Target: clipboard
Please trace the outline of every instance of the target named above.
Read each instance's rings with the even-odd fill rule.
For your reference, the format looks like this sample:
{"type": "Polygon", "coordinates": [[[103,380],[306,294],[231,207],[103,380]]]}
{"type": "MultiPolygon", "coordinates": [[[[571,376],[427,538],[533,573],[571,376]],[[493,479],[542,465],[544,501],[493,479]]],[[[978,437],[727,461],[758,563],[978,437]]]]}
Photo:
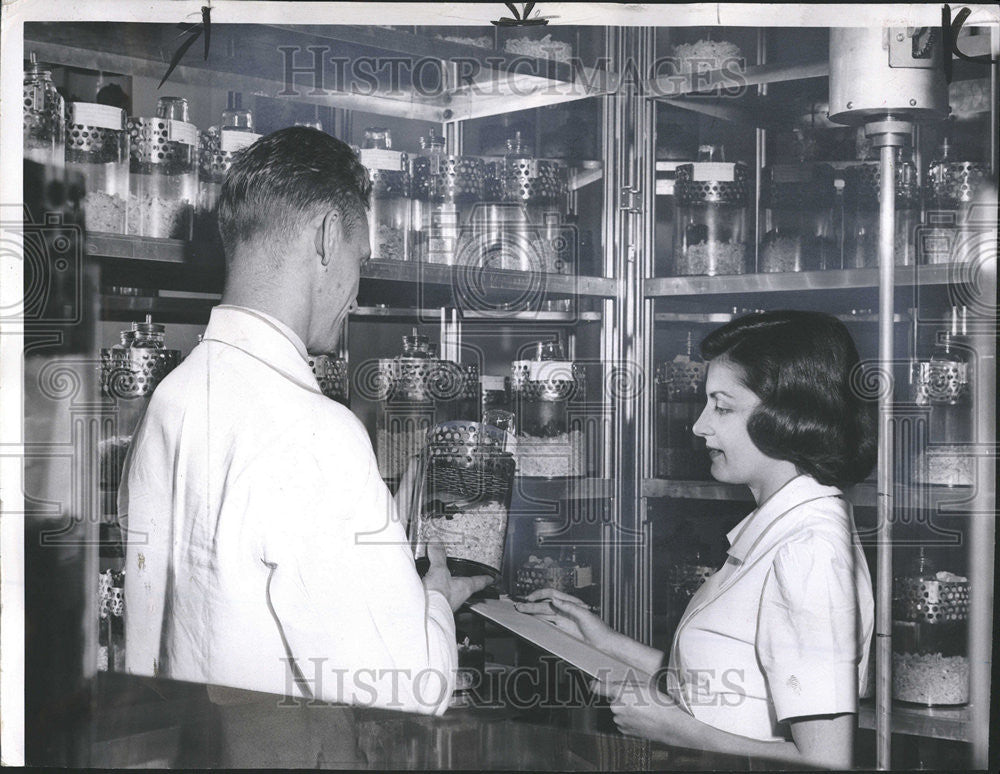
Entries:
{"type": "Polygon", "coordinates": [[[470,606],[470,610],[510,631],[519,637],[575,666],[588,675],[607,681],[631,681],[652,679],[649,674],[597,649],[580,639],[567,633],[548,621],[516,610],[512,601],[507,597],[498,599],[489,599],[470,606]]]}

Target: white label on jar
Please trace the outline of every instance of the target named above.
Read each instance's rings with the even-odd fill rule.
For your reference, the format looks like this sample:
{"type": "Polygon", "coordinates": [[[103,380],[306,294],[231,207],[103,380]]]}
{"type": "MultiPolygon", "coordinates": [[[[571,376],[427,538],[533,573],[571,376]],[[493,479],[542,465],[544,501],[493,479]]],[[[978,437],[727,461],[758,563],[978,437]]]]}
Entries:
{"type": "Polygon", "coordinates": [[[655,182],[655,195],[673,196],[675,188],[675,180],[671,179],[657,179],[655,182]]]}
{"type": "Polygon", "coordinates": [[[73,102],[71,106],[71,123],[79,125],[110,129],[122,131],[125,125],[124,116],[124,111],[120,108],[114,106],[92,103],[73,102]]]}
{"type": "Polygon", "coordinates": [[[220,150],[223,152],[234,153],[252,144],[263,135],[255,133],[235,130],[222,130],[220,138],[220,150]]]}
{"type": "Polygon", "coordinates": [[[505,387],[505,377],[501,376],[485,375],[481,375],[481,386],[484,391],[504,391],[505,387]]]}
{"type": "Polygon", "coordinates": [[[177,142],[188,145],[198,145],[198,134],[196,126],[190,123],[171,119],[167,120],[168,132],[168,141],[177,142]]]}
{"type": "Polygon", "coordinates": [[[735,178],[735,164],[731,162],[698,162],[693,165],[693,170],[692,179],[696,181],[734,182],[735,178]]]}
{"type": "Polygon", "coordinates": [[[400,151],[387,150],[383,149],[362,149],[360,153],[360,159],[362,164],[370,170],[404,171],[404,153],[400,151]]]}

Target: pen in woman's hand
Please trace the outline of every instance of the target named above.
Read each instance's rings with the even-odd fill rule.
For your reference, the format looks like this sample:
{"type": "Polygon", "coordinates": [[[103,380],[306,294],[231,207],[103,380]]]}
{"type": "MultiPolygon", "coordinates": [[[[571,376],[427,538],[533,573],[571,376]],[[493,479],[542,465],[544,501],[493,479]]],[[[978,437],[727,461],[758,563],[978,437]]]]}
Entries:
{"type": "MultiPolygon", "coordinates": [[[[545,599],[537,600],[529,600],[527,597],[519,595],[509,595],[510,600],[515,603],[525,603],[534,604],[549,601],[545,599]]],[[[600,610],[599,607],[591,605],[580,605],[592,613],[599,614],[600,610]]]]}

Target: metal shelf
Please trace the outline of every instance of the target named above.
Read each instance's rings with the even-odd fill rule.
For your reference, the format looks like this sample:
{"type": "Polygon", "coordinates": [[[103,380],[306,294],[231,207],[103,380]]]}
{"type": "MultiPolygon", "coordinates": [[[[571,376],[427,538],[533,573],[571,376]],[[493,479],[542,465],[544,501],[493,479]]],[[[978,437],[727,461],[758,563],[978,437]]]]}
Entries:
{"type": "MultiPolygon", "coordinates": [[[[612,90],[614,77],[606,71],[439,40],[427,36],[376,27],[352,25],[246,25],[215,22],[212,26],[212,44],[207,60],[192,51],[170,75],[170,84],[217,88],[222,76],[228,89],[272,97],[295,91],[295,101],[438,123],[482,117],[602,95],[612,90]],[[379,71],[354,75],[354,82],[341,83],[334,67],[320,68],[325,79],[317,84],[314,71],[286,82],[285,50],[296,49],[294,64],[301,71],[312,65],[312,49],[328,57],[332,51],[345,62],[382,53],[410,56],[414,72],[406,72],[423,83],[433,69],[438,78],[420,95],[411,82],[399,83],[400,75],[379,71]],[[463,80],[458,85],[453,63],[463,80]]],[[[168,59],[179,43],[177,28],[171,24],[52,23],[40,22],[26,26],[25,42],[43,62],[160,79],[166,71],[168,59]]]]}
{"type": "Polygon", "coordinates": [[[542,502],[549,502],[565,500],[602,500],[612,496],[614,489],[614,483],[611,479],[593,478],[559,478],[549,479],[525,477],[515,477],[514,488],[515,495],[524,500],[542,502]]]}
{"type": "MultiPolygon", "coordinates": [[[[757,273],[738,275],[647,278],[643,283],[643,293],[646,298],[732,294],[791,292],[878,287],[878,268],[775,273],[757,273]]],[[[895,285],[900,286],[961,284],[974,282],[974,267],[964,264],[942,264],[929,266],[896,266],[895,285]]]]}
{"type": "Polygon", "coordinates": [[[85,242],[86,253],[90,256],[162,263],[182,264],[193,258],[194,252],[191,243],[181,240],[95,233],[88,233],[85,242]]]}
{"type": "MultiPolygon", "coordinates": [[[[740,316],[741,312],[736,311],[729,313],[654,313],[654,323],[718,324],[724,324],[740,316]]],[[[851,323],[867,322],[871,323],[878,322],[877,314],[859,313],[857,314],[838,314],[834,316],[841,321],[851,323]]],[[[908,322],[912,317],[908,314],[894,314],[893,322],[908,322]]]]}
{"type": "Polygon", "coordinates": [[[668,74],[648,79],[644,84],[645,93],[658,99],[669,99],[694,94],[706,94],[720,88],[761,85],[790,81],[827,77],[829,73],[829,62],[825,60],[818,62],[812,62],[750,66],[738,71],[716,70],[702,73],[668,74]],[[738,81],[734,80],[738,74],[738,81]]]}
{"type": "MultiPolygon", "coordinates": [[[[607,297],[616,297],[619,281],[608,278],[550,274],[407,262],[383,261],[372,261],[362,268],[362,279],[475,288],[477,292],[483,290],[532,291],[542,293],[607,297]]],[[[184,264],[196,258],[197,252],[192,243],[180,240],[105,234],[87,234],[86,251],[89,256],[141,262],[184,264]]]]}
{"type": "Polygon", "coordinates": [[[609,278],[550,274],[490,269],[467,266],[456,266],[407,262],[371,261],[361,270],[363,279],[442,285],[458,288],[474,288],[478,291],[506,290],[603,297],[617,297],[619,280],[609,278]]]}
{"type": "MultiPolygon", "coordinates": [[[[892,733],[964,742],[971,742],[971,711],[969,707],[947,708],[927,708],[897,704],[893,704],[890,712],[892,733]]],[[[868,701],[864,701],[859,705],[858,718],[858,727],[866,729],[875,729],[875,714],[873,705],[868,701]]]]}
{"type": "MultiPolygon", "coordinates": [[[[660,498],[713,500],[754,502],[750,492],[745,486],[719,483],[714,481],[689,481],[658,479],[645,479],[642,486],[643,497],[660,498]]],[[[974,487],[950,487],[926,485],[899,485],[894,488],[894,508],[901,510],[945,510],[956,513],[963,512],[957,507],[966,504],[976,495],[974,487]]],[[[845,490],[846,498],[857,507],[877,507],[876,485],[872,482],[863,482],[845,490]]]]}
{"type": "MultiPolygon", "coordinates": [[[[604,318],[600,312],[588,311],[582,312],[541,310],[537,311],[488,311],[462,310],[461,315],[464,322],[483,321],[492,321],[504,323],[516,323],[520,322],[543,323],[563,322],[567,323],[590,322],[599,322],[604,318]]],[[[424,320],[437,319],[441,308],[390,307],[382,305],[359,307],[349,315],[353,319],[409,319],[418,318],[424,320]]]]}

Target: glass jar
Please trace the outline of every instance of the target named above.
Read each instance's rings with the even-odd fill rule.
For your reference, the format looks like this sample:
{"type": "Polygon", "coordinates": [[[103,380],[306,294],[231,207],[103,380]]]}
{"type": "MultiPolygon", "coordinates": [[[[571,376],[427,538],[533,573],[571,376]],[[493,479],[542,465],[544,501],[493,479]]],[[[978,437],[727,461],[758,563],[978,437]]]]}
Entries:
{"type": "Polygon", "coordinates": [[[229,92],[227,102],[227,108],[222,114],[220,128],[223,131],[229,130],[234,131],[253,133],[254,127],[252,110],[242,108],[242,94],[238,92],[229,92]]]}
{"type": "Polygon", "coordinates": [[[743,274],[746,269],[748,233],[748,176],[746,166],[739,162],[732,163],[713,161],[679,165],[676,170],[675,194],[674,269],[677,275],[706,275],[743,274]]]}
{"type": "Polygon", "coordinates": [[[938,571],[921,548],[919,555],[911,564],[908,572],[894,579],[892,644],[893,648],[892,695],[895,700],[927,706],[966,704],[969,699],[969,668],[967,636],[969,585],[967,578],[944,571],[938,571]]]}
{"type": "Polygon", "coordinates": [[[101,364],[100,375],[103,394],[114,401],[117,422],[112,432],[99,443],[101,480],[108,488],[117,488],[125,456],[133,434],[153,392],[162,381],[181,361],[180,351],[166,348],[164,325],[153,323],[148,314],[144,322],[134,322],[129,329],[121,331],[119,343],[100,351],[101,364]]]}
{"type": "Polygon", "coordinates": [[[391,138],[389,130],[371,127],[365,130],[365,145],[360,152],[361,163],[368,169],[372,182],[371,207],[369,218],[370,239],[373,259],[383,261],[402,261],[411,260],[410,230],[411,205],[411,179],[407,154],[391,150],[391,138]]]}
{"type": "Polygon", "coordinates": [[[33,51],[24,71],[23,86],[23,143],[24,159],[36,162],[50,168],[59,169],[64,166],[65,150],[65,116],[64,101],[51,80],[51,72],[38,62],[33,51]]]}
{"type": "MultiPolygon", "coordinates": [[[[483,198],[485,189],[485,167],[481,158],[446,154],[444,140],[431,133],[421,140],[421,150],[412,162],[412,177],[411,244],[415,259],[433,263],[452,265],[457,261],[460,235],[468,222],[470,213],[483,198]]],[[[465,260],[479,266],[480,258],[478,252],[465,250],[465,260]]]]}
{"type": "Polygon", "coordinates": [[[481,379],[482,397],[482,413],[492,410],[510,411],[510,403],[507,391],[507,380],[504,376],[482,375],[481,379]]]}
{"type": "Polygon", "coordinates": [[[704,438],[694,435],[693,428],[705,404],[704,388],[706,373],[706,363],[691,358],[692,334],[687,333],[687,346],[685,354],[678,354],[672,361],[660,364],[656,372],[656,477],[672,479],[705,480],[709,478],[710,463],[704,438]]]}
{"type": "Polygon", "coordinates": [[[918,253],[918,263],[935,264],[966,261],[969,256],[965,243],[976,227],[969,223],[970,208],[977,195],[990,184],[990,164],[970,161],[960,161],[952,159],[950,146],[946,140],[938,150],[937,158],[930,163],[925,178],[924,201],[924,222],[919,230],[918,253]]]}
{"type": "MultiPolygon", "coordinates": [[[[878,266],[880,181],[881,173],[879,164],[860,164],[845,169],[844,210],[844,268],[870,268],[878,266]]],[[[895,265],[914,265],[916,258],[913,236],[919,220],[919,196],[914,165],[900,157],[896,165],[894,259],[895,265]]]]}
{"type": "Polygon", "coordinates": [[[389,130],[383,127],[368,127],[364,129],[364,136],[362,149],[377,149],[388,150],[392,148],[391,134],[389,130]]]}
{"type": "Polygon", "coordinates": [[[194,206],[198,198],[198,153],[199,141],[197,128],[187,121],[171,117],[187,115],[186,99],[171,97],[158,100],[157,117],[131,117],[127,123],[131,137],[130,160],[130,193],[128,213],[128,232],[141,236],[163,238],[190,239],[192,234],[194,206]]]}
{"type": "Polygon", "coordinates": [[[835,193],[833,168],[824,164],[798,164],[767,167],[763,172],[762,203],[764,207],[765,231],[761,241],[758,267],[760,272],[785,272],[818,270],[840,268],[839,242],[835,229],[835,193]]]}
{"type": "Polygon", "coordinates": [[[583,431],[578,427],[570,425],[569,408],[570,401],[583,398],[585,383],[583,371],[574,362],[565,360],[561,346],[556,342],[537,342],[529,348],[531,359],[514,361],[511,367],[511,392],[518,428],[516,454],[518,461],[518,474],[523,476],[548,478],[586,475],[585,439],[583,431]]]}
{"type": "Polygon", "coordinates": [[[402,475],[422,448],[427,431],[435,425],[437,409],[431,387],[440,362],[434,358],[429,337],[415,333],[402,336],[402,353],[396,357],[378,359],[374,378],[378,402],[376,412],[376,453],[381,477],[394,479],[402,475]]]}
{"type": "Polygon", "coordinates": [[[489,575],[496,579],[501,575],[515,468],[514,456],[506,450],[506,432],[501,428],[481,422],[456,421],[438,424],[427,435],[427,442],[421,454],[421,469],[419,493],[411,502],[410,534],[419,573],[427,570],[426,549],[429,542],[441,542],[446,546],[448,566],[454,576],[489,575]]]}
{"type": "Polygon", "coordinates": [[[973,423],[972,397],[970,387],[973,383],[971,347],[966,336],[966,307],[952,307],[949,329],[940,337],[929,360],[916,362],[915,391],[914,399],[917,406],[929,406],[929,423],[926,448],[921,455],[915,471],[917,480],[924,483],[948,486],[970,486],[974,485],[973,466],[974,460],[969,447],[976,441],[973,423]]]}
{"type": "Polygon", "coordinates": [[[127,209],[129,198],[129,134],[126,128],[126,117],[122,108],[92,103],[75,102],[70,104],[66,156],[67,167],[80,173],[84,177],[86,193],[83,202],[87,231],[121,234],[127,233],[127,209]]]}
{"type": "Polygon", "coordinates": [[[349,407],[349,389],[348,366],[347,360],[335,354],[324,354],[322,355],[310,355],[308,363],[317,380],[321,392],[327,397],[349,407]]]}

